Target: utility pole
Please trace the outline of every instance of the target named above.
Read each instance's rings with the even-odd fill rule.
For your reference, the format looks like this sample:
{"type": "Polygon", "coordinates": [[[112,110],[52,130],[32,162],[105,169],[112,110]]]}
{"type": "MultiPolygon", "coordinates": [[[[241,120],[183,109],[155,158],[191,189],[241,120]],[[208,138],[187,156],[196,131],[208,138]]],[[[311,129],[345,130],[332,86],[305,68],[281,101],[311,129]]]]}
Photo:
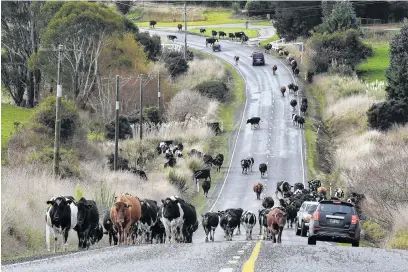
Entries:
{"type": "Polygon", "coordinates": [[[161,95],[160,88],[160,70],[158,73],[158,108],[160,112],[160,99],[161,95]]]}
{"type": "Polygon", "coordinates": [[[185,30],[184,41],[184,59],[187,59],[187,16],[186,1],[184,4],[184,26],[185,30]]]}
{"type": "Polygon", "coordinates": [[[54,175],[57,176],[59,175],[60,143],[61,118],[61,108],[62,90],[62,86],[60,83],[60,77],[61,59],[62,55],[63,45],[60,44],[58,47],[58,57],[57,78],[57,88],[56,109],[55,134],[54,147],[53,169],[54,175]]]}
{"type": "Polygon", "coordinates": [[[142,128],[143,108],[143,85],[142,83],[143,79],[143,75],[140,75],[140,118],[139,122],[140,124],[140,131],[139,136],[140,134],[140,140],[142,140],[143,134],[142,128]]]}
{"type": "Polygon", "coordinates": [[[114,171],[116,171],[118,167],[118,150],[119,132],[119,111],[120,107],[119,96],[119,82],[120,78],[119,75],[116,75],[116,93],[115,118],[115,144],[114,163],[114,171]]]}

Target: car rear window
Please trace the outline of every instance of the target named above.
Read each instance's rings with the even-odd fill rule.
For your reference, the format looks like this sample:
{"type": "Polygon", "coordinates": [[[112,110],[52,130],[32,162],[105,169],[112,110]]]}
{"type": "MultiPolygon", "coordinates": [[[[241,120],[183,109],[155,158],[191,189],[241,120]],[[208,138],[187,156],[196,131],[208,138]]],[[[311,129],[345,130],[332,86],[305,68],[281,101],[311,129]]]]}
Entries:
{"type": "Polygon", "coordinates": [[[309,204],[311,205],[307,205],[305,209],[307,212],[312,212],[316,210],[317,206],[317,204],[309,204]]]}
{"type": "Polygon", "coordinates": [[[255,57],[259,57],[257,58],[262,57],[263,57],[263,54],[261,53],[254,53],[253,56],[255,57]]]}
{"type": "Polygon", "coordinates": [[[319,211],[330,213],[335,213],[354,214],[354,212],[353,207],[348,206],[344,205],[328,204],[320,204],[318,208],[319,211]]]}

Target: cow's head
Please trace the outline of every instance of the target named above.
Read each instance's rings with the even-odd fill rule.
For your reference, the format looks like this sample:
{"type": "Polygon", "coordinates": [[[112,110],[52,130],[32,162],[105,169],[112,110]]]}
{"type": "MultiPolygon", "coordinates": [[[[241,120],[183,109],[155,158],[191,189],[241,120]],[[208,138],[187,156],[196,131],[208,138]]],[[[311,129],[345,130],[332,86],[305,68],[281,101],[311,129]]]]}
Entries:
{"type": "Polygon", "coordinates": [[[178,199],[174,197],[169,197],[165,199],[162,199],[163,215],[165,218],[169,218],[175,215],[179,214],[178,199]]]}
{"type": "Polygon", "coordinates": [[[124,222],[126,217],[128,217],[129,213],[129,212],[131,209],[132,205],[126,202],[118,201],[114,203],[114,207],[116,211],[117,217],[117,223],[122,223],[124,222]]]}
{"type": "Polygon", "coordinates": [[[62,219],[63,218],[67,216],[70,216],[70,209],[69,205],[74,202],[73,201],[72,199],[64,197],[65,196],[61,196],[57,197],[53,197],[45,203],[51,205],[52,205],[52,211],[50,215],[53,222],[58,225],[62,219]]]}
{"type": "Polygon", "coordinates": [[[78,225],[82,225],[84,222],[88,214],[88,212],[93,206],[93,205],[88,203],[86,199],[83,197],[77,202],[78,210],[78,216],[77,214],[78,225]]]}

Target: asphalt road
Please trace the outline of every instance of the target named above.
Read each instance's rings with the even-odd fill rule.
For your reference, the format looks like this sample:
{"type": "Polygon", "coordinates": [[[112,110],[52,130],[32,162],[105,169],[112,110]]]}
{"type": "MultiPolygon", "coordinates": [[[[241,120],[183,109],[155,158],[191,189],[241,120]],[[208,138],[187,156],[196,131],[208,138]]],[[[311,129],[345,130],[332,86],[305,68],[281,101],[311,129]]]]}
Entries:
{"type": "MultiPolygon", "coordinates": [[[[246,241],[243,227],[241,235],[234,236],[232,242],[225,242],[221,228],[216,229],[215,242],[205,243],[202,227],[194,234],[193,244],[178,244],[146,245],[123,247],[113,247],[94,250],[18,264],[2,266],[1,271],[101,271],[105,270],[120,271],[195,271],[241,271],[245,262],[249,261],[245,271],[408,271],[408,251],[403,251],[361,248],[341,247],[319,241],[316,246],[306,246],[307,242],[306,238],[295,236],[293,229],[285,228],[281,245],[273,244],[269,241],[257,242],[259,229],[258,224],[254,229],[252,241],[246,241]],[[260,247],[259,252],[253,249],[260,247]]],[[[291,74],[280,62],[270,56],[266,56],[266,66],[253,67],[250,56],[254,49],[238,43],[226,41],[222,43],[222,52],[213,53],[233,65],[233,55],[241,56],[238,68],[246,82],[247,100],[231,163],[231,168],[223,167],[228,172],[220,194],[212,193],[209,200],[211,210],[215,211],[239,207],[256,213],[261,206],[261,201],[257,200],[252,188],[254,183],[261,182],[267,186],[264,195],[275,197],[276,184],[280,179],[292,183],[305,181],[304,156],[304,143],[302,130],[293,126],[291,119],[292,109],[288,103],[293,95],[281,96],[279,89],[281,85],[287,85],[293,81],[291,74]],[[253,170],[246,175],[241,173],[240,160],[250,156],[256,160],[253,170]],[[252,130],[246,119],[255,116],[261,117],[260,129],[252,130]],[[258,165],[263,162],[268,163],[268,175],[261,180],[258,165]],[[271,67],[274,63],[278,66],[277,75],[272,75],[271,67]]],[[[213,54],[211,47],[205,48],[204,38],[196,36],[188,35],[189,46],[213,54]]],[[[169,35],[168,31],[156,30],[159,35],[169,35]]]]}

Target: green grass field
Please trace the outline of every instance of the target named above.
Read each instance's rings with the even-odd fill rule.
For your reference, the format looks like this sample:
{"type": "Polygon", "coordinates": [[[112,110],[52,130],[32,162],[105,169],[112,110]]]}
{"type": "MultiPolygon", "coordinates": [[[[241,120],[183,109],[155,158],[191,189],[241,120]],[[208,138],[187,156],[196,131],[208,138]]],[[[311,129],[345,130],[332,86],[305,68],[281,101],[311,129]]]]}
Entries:
{"type": "Polygon", "coordinates": [[[14,105],[6,104],[2,104],[1,107],[1,148],[6,147],[11,134],[13,133],[15,129],[14,122],[20,122],[20,124],[27,122],[29,118],[32,114],[34,110],[19,107],[14,105]]]}
{"type": "Polygon", "coordinates": [[[385,80],[385,74],[386,70],[389,66],[389,43],[379,43],[375,44],[370,44],[373,49],[374,55],[365,62],[360,64],[357,68],[357,72],[360,78],[369,82],[372,82],[376,80],[383,81],[385,80]]]}
{"type": "Polygon", "coordinates": [[[274,41],[279,40],[279,38],[276,32],[275,35],[272,37],[263,41],[262,41],[260,45],[263,46],[264,46],[269,43],[274,41]]]}
{"type": "MultiPolygon", "coordinates": [[[[204,14],[205,20],[193,21],[188,21],[187,26],[200,26],[211,25],[228,24],[232,24],[245,23],[245,20],[241,19],[236,19],[230,18],[232,12],[208,12],[204,14]]],[[[179,23],[183,24],[184,29],[184,19],[181,17],[174,21],[163,21],[157,20],[157,27],[166,27],[173,26],[176,30],[179,23]]],[[[149,21],[145,21],[141,22],[135,21],[136,25],[140,27],[145,27],[149,26],[149,21]]],[[[135,17],[135,13],[131,13],[126,16],[131,19],[135,17]]],[[[262,21],[259,23],[263,23],[262,21]]]]}
{"type": "MultiPolygon", "coordinates": [[[[253,38],[258,36],[258,30],[254,29],[236,28],[210,28],[212,29],[207,29],[205,33],[204,32],[204,36],[208,37],[212,37],[211,32],[213,30],[218,31],[216,32],[223,31],[228,34],[229,33],[233,33],[243,31],[249,38],[253,38]]],[[[194,28],[190,30],[187,32],[200,35],[200,29],[198,28],[194,28]]],[[[228,36],[224,37],[228,39],[228,36]]]]}

